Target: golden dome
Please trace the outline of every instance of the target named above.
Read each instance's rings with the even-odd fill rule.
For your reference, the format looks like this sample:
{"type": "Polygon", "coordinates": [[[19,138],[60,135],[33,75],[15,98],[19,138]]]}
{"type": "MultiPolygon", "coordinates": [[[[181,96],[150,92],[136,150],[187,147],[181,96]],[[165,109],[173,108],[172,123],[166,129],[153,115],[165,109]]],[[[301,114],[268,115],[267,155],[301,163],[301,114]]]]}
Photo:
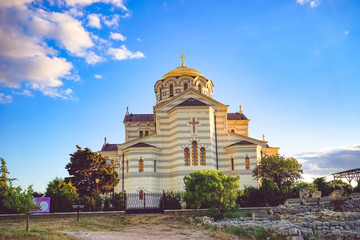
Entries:
{"type": "Polygon", "coordinates": [[[194,76],[199,76],[204,77],[203,74],[196,70],[195,69],[184,66],[180,66],[170,71],[163,76],[163,79],[170,77],[177,77],[185,75],[194,76]]]}

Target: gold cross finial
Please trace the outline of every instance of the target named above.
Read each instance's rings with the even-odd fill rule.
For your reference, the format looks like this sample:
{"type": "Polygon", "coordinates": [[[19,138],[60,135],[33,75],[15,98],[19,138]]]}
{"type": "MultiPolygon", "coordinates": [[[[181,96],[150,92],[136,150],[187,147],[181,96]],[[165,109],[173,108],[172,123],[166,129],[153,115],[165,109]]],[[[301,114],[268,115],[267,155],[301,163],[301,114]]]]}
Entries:
{"type": "Polygon", "coordinates": [[[183,68],[184,64],[184,60],[185,56],[182,54],[180,58],[182,59],[182,65],[181,65],[183,68]]]}

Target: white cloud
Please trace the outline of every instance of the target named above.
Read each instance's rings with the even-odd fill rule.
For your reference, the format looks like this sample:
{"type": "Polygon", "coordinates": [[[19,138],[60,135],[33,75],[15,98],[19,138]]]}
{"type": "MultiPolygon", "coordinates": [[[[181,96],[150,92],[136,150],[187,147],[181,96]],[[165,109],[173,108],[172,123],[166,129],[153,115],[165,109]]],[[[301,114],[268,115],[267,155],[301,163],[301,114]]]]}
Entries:
{"type": "Polygon", "coordinates": [[[26,90],[24,90],[20,92],[14,92],[14,94],[19,95],[23,95],[29,97],[34,97],[34,96],[30,91],[25,89],[26,90]]]}
{"type": "Polygon", "coordinates": [[[103,78],[102,75],[96,74],[95,73],[94,78],[98,79],[102,79],[103,78]]]}
{"type": "Polygon", "coordinates": [[[119,15],[115,14],[111,17],[103,16],[103,20],[105,25],[109,27],[113,27],[113,26],[117,27],[118,26],[118,22],[120,18],[119,15]]]}
{"type": "Polygon", "coordinates": [[[102,62],[106,60],[103,57],[99,56],[95,53],[91,51],[90,50],[88,54],[87,52],[86,59],[87,63],[93,65],[99,62],[102,62]]]}
{"type": "Polygon", "coordinates": [[[66,100],[74,100],[76,99],[72,96],[73,90],[69,88],[65,89],[51,88],[47,88],[43,90],[44,95],[49,96],[55,98],[60,98],[66,100]]]}
{"type": "Polygon", "coordinates": [[[125,41],[126,39],[126,37],[119,33],[116,33],[110,32],[110,38],[114,40],[125,41]]]}
{"type": "Polygon", "coordinates": [[[4,104],[11,103],[13,99],[12,96],[8,95],[3,94],[5,93],[0,93],[0,104],[4,104]]]}
{"type": "Polygon", "coordinates": [[[143,58],[145,57],[143,53],[138,51],[134,52],[129,51],[124,44],[123,46],[122,44],[121,48],[111,48],[108,50],[108,54],[112,56],[113,59],[121,60],[139,58],[143,58]]]}
{"type": "Polygon", "coordinates": [[[29,28],[30,32],[34,35],[57,40],[62,46],[72,54],[81,57],[85,57],[87,49],[93,47],[93,43],[88,32],[82,27],[81,22],[77,20],[71,16],[64,13],[59,13],[53,12],[49,13],[42,10],[38,10],[32,18],[29,24],[29,28]]]}
{"type": "Polygon", "coordinates": [[[320,6],[320,0],[296,0],[296,2],[302,5],[309,4],[310,7],[313,8],[318,6],[319,4],[320,6]]]}
{"type": "Polygon", "coordinates": [[[348,35],[350,33],[347,29],[344,33],[346,35],[348,35]]]}
{"type": "Polygon", "coordinates": [[[136,41],[141,42],[143,40],[141,38],[137,38],[136,41]]]}
{"type": "Polygon", "coordinates": [[[127,9],[125,5],[123,0],[65,0],[66,3],[71,6],[87,6],[97,2],[101,2],[115,5],[115,6],[120,8],[124,10],[125,11],[127,11],[127,9]]]}
{"type": "Polygon", "coordinates": [[[101,27],[100,19],[99,15],[95,14],[91,14],[87,16],[88,18],[88,23],[87,25],[94,28],[100,29],[101,27]]]}

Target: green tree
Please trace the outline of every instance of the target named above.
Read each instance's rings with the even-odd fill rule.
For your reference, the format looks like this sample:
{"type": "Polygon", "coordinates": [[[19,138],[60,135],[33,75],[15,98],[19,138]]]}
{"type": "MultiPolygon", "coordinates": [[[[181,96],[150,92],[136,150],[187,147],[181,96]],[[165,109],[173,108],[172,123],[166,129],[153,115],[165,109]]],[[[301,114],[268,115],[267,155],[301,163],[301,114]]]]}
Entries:
{"type": "Polygon", "coordinates": [[[265,155],[261,160],[260,164],[257,165],[253,172],[253,176],[257,179],[267,178],[275,183],[279,189],[282,196],[283,196],[284,185],[291,183],[303,177],[300,174],[304,172],[301,169],[302,165],[293,157],[287,158],[278,154],[274,155],[265,155]]]}
{"type": "Polygon", "coordinates": [[[81,197],[86,196],[93,198],[100,193],[110,192],[119,182],[119,178],[117,174],[112,167],[106,164],[108,158],[101,156],[101,154],[94,152],[87,148],[83,150],[77,145],[77,150],[75,153],[71,154],[70,163],[67,164],[65,168],[67,169],[70,176],[69,178],[66,178],[66,182],[71,181],[76,188],[81,197]],[[98,183],[96,183],[96,179],[100,179],[98,183]]]}
{"type": "Polygon", "coordinates": [[[59,178],[55,178],[55,179],[49,182],[46,191],[46,195],[47,197],[51,197],[52,201],[52,203],[50,207],[51,212],[64,211],[72,211],[72,205],[76,203],[78,201],[79,197],[76,189],[72,184],[71,182],[66,183],[63,179],[59,178]]]}
{"type": "Polygon", "coordinates": [[[0,170],[0,213],[11,213],[11,210],[6,208],[3,203],[2,200],[4,199],[4,195],[8,188],[9,188],[9,184],[12,184],[10,183],[16,179],[14,178],[8,178],[9,173],[10,174],[6,165],[6,161],[2,158],[0,158],[1,163],[0,170]]]}
{"type": "Polygon", "coordinates": [[[325,177],[318,177],[320,178],[315,178],[313,182],[316,186],[317,190],[321,191],[323,196],[326,196],[330,194],[333,190],[329,182],[327,182],[325,177]]]}
{"type": "Polygon", "coordinates": [[[240,177],[239,175],[233,176],[226,175],[220,171],[216,170],[207,170],[203,171],[197,171],[190,173],[190,175],[184,178],[186,192],[185,193],[184,199],[187,204],[190,208],[211,207],[218,209],[223,218],[225,210],[235,206],[236,202],[237,194],[239,187],[239,181],[240,177]]]}
{"type": "Polygon", "coordinates": [[[26,217],[26,231],[28,231],[29,225],[29,216],[32,211],[41,209],[40,206],[35,204],[33,200],[33,191],[31,186],[29,186],[27,190],[22,191],[21,187],[13,188],[15,187],[9,187],[5,193],[4,195],[3,204],[8,208],[20,213],[24,214],[26,217]]]}

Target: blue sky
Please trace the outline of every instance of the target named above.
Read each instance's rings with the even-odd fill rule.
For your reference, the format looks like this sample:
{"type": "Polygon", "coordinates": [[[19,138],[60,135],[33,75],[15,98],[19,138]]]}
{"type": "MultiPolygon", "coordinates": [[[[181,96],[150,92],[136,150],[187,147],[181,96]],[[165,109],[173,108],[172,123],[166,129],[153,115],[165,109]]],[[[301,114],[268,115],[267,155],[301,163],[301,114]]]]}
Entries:
{"type": "Polygon", "coordinates": [[[0,156],[6,159],[12,177],[19,179],[13,184],[24,186],[34,184],[35,190],[44,191],[48,182],[57,177],[67,177],[65,166],[69,161],[69,154],[74,152],[77,144],[95,151],[100,151],[105,135],[110,143],[122,143],[124,139],[123,117],[128,106],[131,113],[151,113],[155,100],[153,86],[165,73],[181,64],[180,54],[185,54],[185,65],[197,69],[214,82],[213,98],[230,106],[229,112],[238,111],[238,105],[242,105],[243,112],[251,119],[249,133],[251,137],[260,138],[263,133],[270,145],[280,147],[280,153],[289,156],[295,156],[302,162],[306,179],[317,176],[324,176],[334,172],[359,167],[360,153],[360,91],[360,3],[356,1],[337,0],[239,1],[188,1],[58,0],[1,0],[0,8],[0,156]]]}

